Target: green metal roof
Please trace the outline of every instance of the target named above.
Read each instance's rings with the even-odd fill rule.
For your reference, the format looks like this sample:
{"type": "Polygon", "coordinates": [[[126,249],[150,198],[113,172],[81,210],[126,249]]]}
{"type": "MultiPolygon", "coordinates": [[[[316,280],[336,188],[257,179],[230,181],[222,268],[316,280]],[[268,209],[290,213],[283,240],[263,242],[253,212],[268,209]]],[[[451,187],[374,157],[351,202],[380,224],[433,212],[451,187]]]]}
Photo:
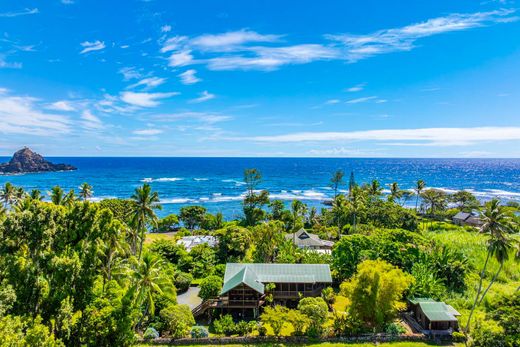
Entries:
{"type": "Polygon", "coordinates": [[[452,307],[453,306],[448,305],[443,302],[419,302],[421,309],[426,316],[430,321],[455,321],[458,319],[454,316],[457,316],[461,314],[452,307]]]}
{"type": "Polygon", "coordinates": [[[242,283],[259,292],[264,294],[264,284],[269,283],[332,283],[330,268],[328,264],[272,264],[256,263],[252,264],[228,263],[226,266],[223,289],[222,288],[221,295],[242,283]]]}
{"type": "Polygon", "coordinates": [[[230,290],[241,284],[244,284],[262,294],[264,293],[264,285],[257,281],[257,276],[252,270],[247,267],[244,267],[228,280],[225,281],[221,292],[221,295],[226,293],[230,290]]]}

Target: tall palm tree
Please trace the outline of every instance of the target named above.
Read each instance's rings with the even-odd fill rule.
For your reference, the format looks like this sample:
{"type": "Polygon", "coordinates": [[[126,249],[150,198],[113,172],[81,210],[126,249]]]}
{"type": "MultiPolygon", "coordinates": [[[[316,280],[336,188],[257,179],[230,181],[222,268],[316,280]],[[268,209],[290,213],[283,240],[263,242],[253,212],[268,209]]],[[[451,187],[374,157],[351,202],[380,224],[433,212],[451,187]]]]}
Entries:
{"type": "Polygon", "coordinates": [[[374,179],[374,180],[371,181],[370,185],[368,185],[367,189],[368,195],[369,195],[371,199],[378,199],[382,194],[382,188],[379,181],[374,179]]]}
{"type": "Polygon", "coordinates": [[[499,199],[493,199],[485,204],[485,208],[481,214],[482,225],[481,232],[487,234],[489,238],[488,240],[487,255],[480,276],[479,283],[475,299],[466,324],[465,332],[468,333],[472,316],[476,307],[483,299],[489,288],[502,268],[504,260],[507,260],[509,251],[512,247],[512,241],[509,234],[514,232],[511,215],[507,211],[500,203],[499,199]],[[484,293],[482,293],[482,286],[489,260],[493,255],[500,264],[498,272],[484,293]]]}
{"type": "Polygon", "coordinates": [[[353,217],[353,229],[355,232],[357,225],[357,218],[358,214],[363,207],[364,207],[365,201],[365,197],[362,190],[358,187],[357,186],[353,188],[349,201],[349,207],[352,213],[353,217]]]}
{"type": "Polygon", "coordinates": [[[135,256],[137,252],[137,240],[139,237],[140,241],[139,254],[138,259],[141,259],[142,248],[147,226],[148,225],[156,226],[157,222],[157,217],[154,210],[161,209],[161,205],[159,205],[160,200],[157,192],[152,192],[150,184],[145,183],[142,187],[136,188],[135,193],[130,197],[134,202],[134,206],[131,212],[132,216],[132,224],[135,230],[134,231],[131,242],[132,252],[135,256]]]}
{"type": "Polygon", "coordinates": [[[390,194],[388,197],[389,201],[394,202],[399,199],[400,199],[403,193],[396,182],[394,182],[390,184],[390,194]]]}
{"type": "Polygon", "coordinates": [[[299,200],[293,200],[291,204],[291,211],[293,222],[293,229],[296,228],[297,223],[303,216],[304,218],[307,211],[307,205],[302,202],[299,200]]]}
{"type": "Polygon", "coordinates": [[[71,206],[76,202],[77,198],[73,189],[72,189],[64,196],[62,204],[66,206],[71,206]]]}
{"type": "Polygon", "coordinates": [[[8,205],[12,205],[16,201],[16,197],[17,191],[16,187],[9,182],[6,182],[4,186],[0,191],[0,201],[2,201],[6,209],[8,205]]]}
{"type": "Polygon", "coordinates": [[[416,196],[416,203],[415,207],[416,213],[418,210],[418,203],[420,196],[426,185],[424,180],[421,179],[416,182],[416,185],[414,189],[416,196]]]}
{"type": "Polygon", "coordinates": [[[32,189],[29,195],[33,200],[42,200],[43,198],[43,197],[40,190],[36,189],[32,189]]]}
{"type": "Polygon", "coordinates": [[[64,202],[65,194],[63,190],[60,186],[57,185],[53,187],[50,194],[51,200],[55,205],[62,205],[64,202]]]}
{"type": "Polygon", "coordinates": [[[445,208],[447,203],[447,198],[446,194],[442,191],[435,189],[426,189],[421,195],[422,200],[429,206],[429,212],[430,216],[434,216],[436,210],[441,210],[445,208]]]}
{"type": "Polygon", "coordinates": [[[124,255],[127,251],[126,242],[124,242],[125,226],[124,224],[117,220],[112,220],[112,222],[107,226],[103,228],[104,235],[100,241],[100,248],[99,252],[103,275],[104,284],[112,279],[112,273],[115,261],[120,256],[124,255]]]}
{"type": "Polygon", "coordinates": [[[145,253],[141,261],[140,260],[132,274],[132,285],[129,292],[135,304],[139,306],[145,305],[145,309],[141,321],[150,313],[153,317],[155,313],[155,303],[153,295],[155,293],[169,297],[173,297],[174,293],[174,288],[171,281],[162,273],[163,263],[162,259],[150,253],[145,253]]]}
{"type": "Polygon", "coordinates": [[[331,185],[334,191],[334,197],[335,199],[338,195],[338,190],[340,186],[344,184],[343,177],[344,179],[344,173],[342,170],[338,170],[332,175],[331,180],[331,185]]]}
{"type": "Polygon", "coordinates": [[[80,198],[84,201],[92,197],[93,195],[92,186],[86,182],[85,182],[80,185],[80,190],[79,194],[80,198]]]}

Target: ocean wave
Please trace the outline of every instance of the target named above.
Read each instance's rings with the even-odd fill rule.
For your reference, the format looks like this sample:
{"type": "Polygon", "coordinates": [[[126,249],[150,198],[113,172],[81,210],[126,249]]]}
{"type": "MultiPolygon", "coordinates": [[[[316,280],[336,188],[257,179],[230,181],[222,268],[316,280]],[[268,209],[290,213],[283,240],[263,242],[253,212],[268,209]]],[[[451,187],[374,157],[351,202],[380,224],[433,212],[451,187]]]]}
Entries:
{"type": "Polygon", "coordinates": [[[197,203],[198,201],[197,199],[183,198],[172,198],[168,199],[161,199],[160,203],[163,204],[180,204],[193,203],[197,203]]]}
{"type": "Polygon", "coordinates": [[[207,181],[210,179],[208,178],[193,178],[194,181],[207,181]]]}
{"type": "Polygon", "coordinates": [[[228,183],[235,183],[235,186],[239,186],[247,184],[245,182],[234,179],[225,179],[220,181],[223,181],[221,182],[228,183]]]}
{"type": "Polygon", "coordinates": [[[144,178],[140,181],[143,182],[147,183],[158,182],[171,182],[180,181],[184,180],[184,178],[170,177],[162,177],[160,178],[144,178]]]}

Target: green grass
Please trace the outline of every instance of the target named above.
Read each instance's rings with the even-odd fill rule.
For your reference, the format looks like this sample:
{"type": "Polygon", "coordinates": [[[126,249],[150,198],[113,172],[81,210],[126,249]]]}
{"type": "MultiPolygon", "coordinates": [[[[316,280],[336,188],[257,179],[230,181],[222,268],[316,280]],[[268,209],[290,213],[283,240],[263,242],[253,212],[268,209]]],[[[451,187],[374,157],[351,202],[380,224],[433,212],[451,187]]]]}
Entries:
{"type": "Polygon", "coordinates": [[[148,245],[157,240],[174,240],[175,238],[175,234],[173,233],[147,233],[145,239],[144,244],[148,245]]]}
{"type": "MultiPolygon", "coordinates": [[[[376,346],[376,344],[370,342],[362,343],[336,343],[325,342],[321,343],[297,344],[284,344],[260,343],[251,345],[229,344],[224,346],[231,347],[253,346],[260,347],[269,347],[296,346],[319,347],[363,347],[376,346]]],[[[377,344],[377,346],[390,347],[426,347],[437,346],[439,345],[421,342],[389,342],[387,343],[383,343],[377,344]]],[[[181,346],[201,346],[194,344],[187,344],[181,346]]],[[[206,345],[204,346],[213,347],[222,346],[224,345],[206,345]]],[[[461,347],[464,344],[456,344],[451,346],[461,347]]],[[[140,347],[149,346],[151,345],[141,344],[140,347]]]]}

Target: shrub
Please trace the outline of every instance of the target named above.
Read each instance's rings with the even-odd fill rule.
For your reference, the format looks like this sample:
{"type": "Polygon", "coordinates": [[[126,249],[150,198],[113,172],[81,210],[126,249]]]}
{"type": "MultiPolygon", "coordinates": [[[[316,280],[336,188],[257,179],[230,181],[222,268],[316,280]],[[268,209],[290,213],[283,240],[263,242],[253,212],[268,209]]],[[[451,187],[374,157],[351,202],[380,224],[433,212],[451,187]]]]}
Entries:
{"type": "Polygon", "coordinates": [[[193,280],[193,276],[191,274],[183,272],[179,272],[175,278],[174,284],[180,294],[181,293],[187,291],[193,280]]]}
{"type": "Polygon", "coordinates": [[[257,324],[257,330],[259,334],[259,336],[266,336],[267,332],[267,329],[261,322],[257,324]]]}
{"type": "Polygon", "coordinates": [[[214,321],[213,323],[213,327],[216,334],[221,335],[230,336],[236,333],[236,326],[231,315],[228,314],[223,316],[219,319],[214,321]]]}
{"type": "Polygon", "coordinates": [[[253,326],[247,322],[242,320],[237,323],[235,327],[235,332],[240,336],[245,336],[249,334],[253,331],[254,327],[255,326],[253,326]]]}
{"type": "Polygon", "coordinates": [[[453,332],[452,337],[453,342],[457,342],[459,343],[464,342],[466,341],[466,337],[463,333],[459,332],[453,332]]]}
{"type": "Polygon", "coordinates": [[[148,327],[145,331],[143,335],[144,340],[152,340],[158,338],[159,338],[159,334],[157,330],[156,329],[152,327],[148,327]]]}
{"type": "Polygon", "coordinates": [[[209,332],[208,332],[207,328],[206,328],[202,326],[193,326],[190,333],[192,338],[204,338],[209,336],[209,332]]]}
{"type": "Polygon", "coordinates": [[[490,321],[478,321],[473,331],[472,336],[473,339],[472,346],[477,347],[489,347],[506,346],[506,335],[503,329],[494,322],[490,321]]]}
{"type": "Polygon", "coordinates": [[[401,325],[397,323],[391,323],[387,326],[386,331],[386,333],[393,335],[400,335],[406,332],[406,329],[401,325]]]}
{"type": "Polygon", "coordinates": [[[217,276],[208,276],[202,280],[200,284],[200,288],[199,297],[205,300],[218,296],[222,287],[222,278],[221,278],[217,276]]]}
{"type": "Polygon", "coordinates": [[[173,338],[181,338],[186,336],[190,332],[190,328],[195,324],[195,321],[192,313],[188,305],[171,305],[166,308],[162,309],[160,313],[161,318],[163,319],[170,333],[173,338]]]}

